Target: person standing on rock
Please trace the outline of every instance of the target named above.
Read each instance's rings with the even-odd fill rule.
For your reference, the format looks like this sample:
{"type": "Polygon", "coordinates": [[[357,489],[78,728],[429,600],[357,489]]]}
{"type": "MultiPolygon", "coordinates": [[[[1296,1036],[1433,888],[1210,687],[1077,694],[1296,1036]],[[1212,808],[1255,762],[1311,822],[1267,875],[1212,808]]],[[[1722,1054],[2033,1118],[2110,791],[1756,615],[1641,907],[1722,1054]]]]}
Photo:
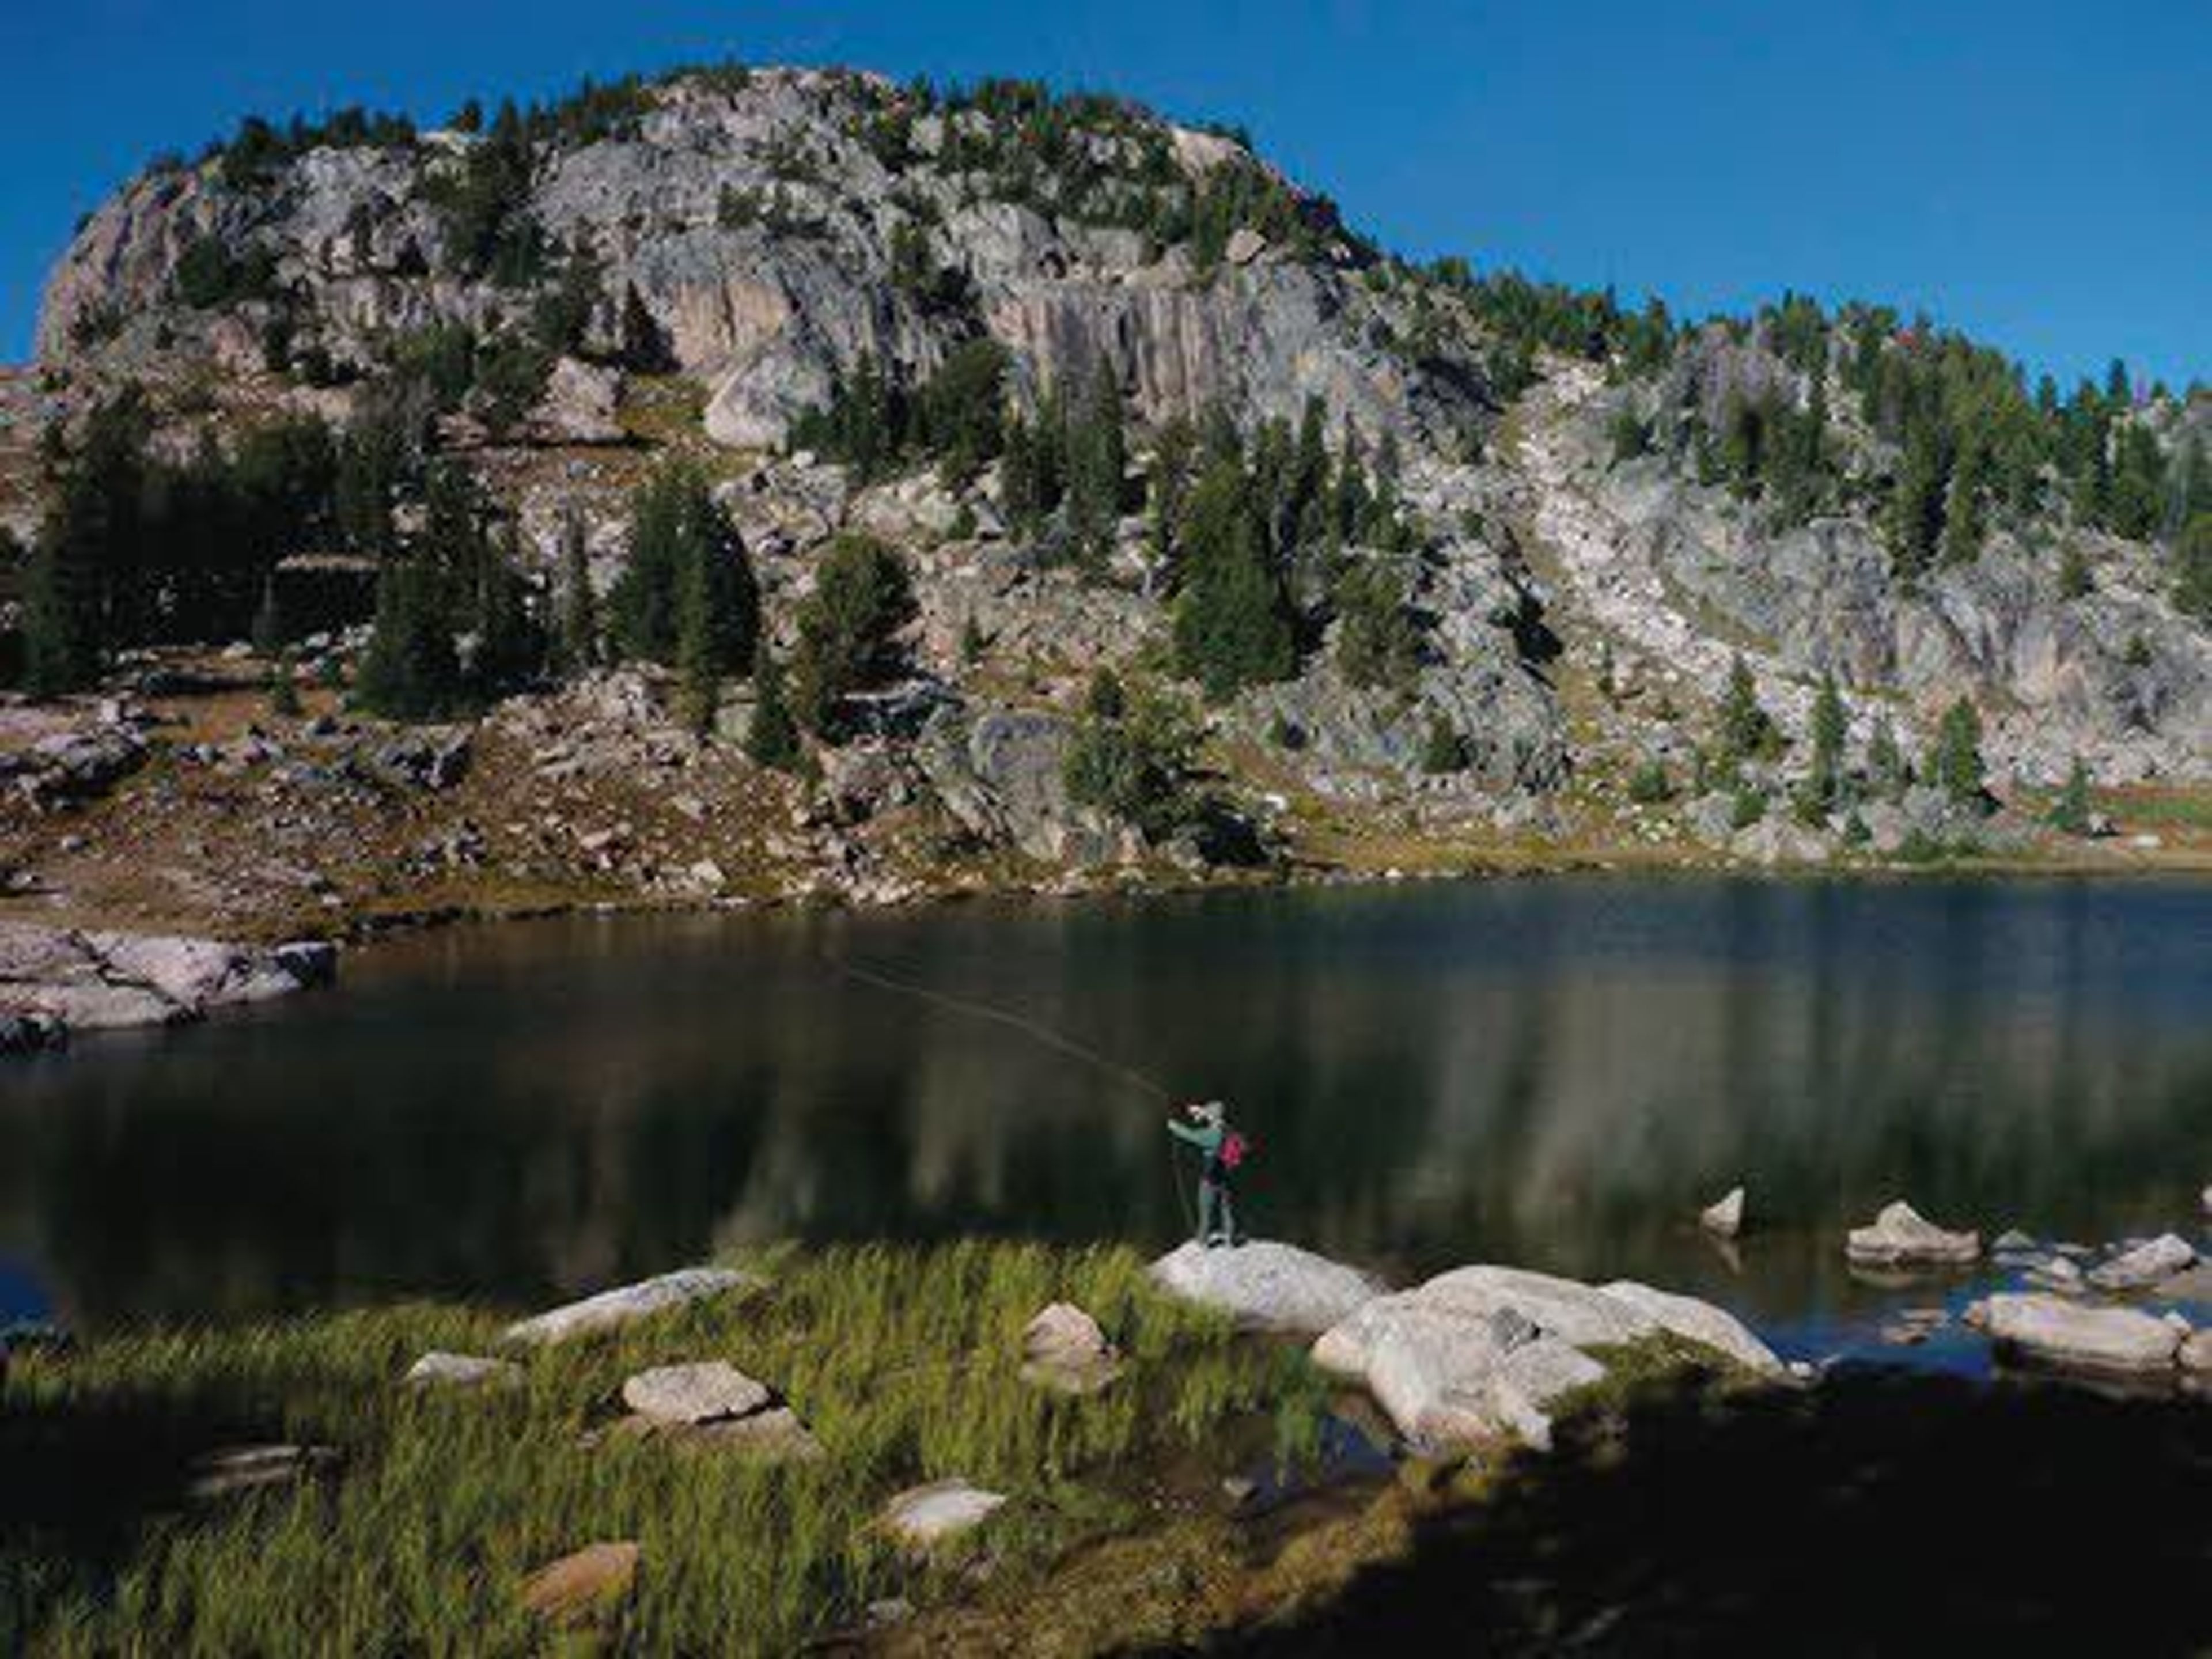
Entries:
{"type": "Polygon", "coordinates": [[[1198,1188],[1198,1241],[1205,1249],[1237,1243],[1231,1200],[1231,1186],[1235,1172],[1243,1161],[1247,1146],[1244,1137],[1228,1124],[1224,1104],[1217,1101],[1188,1104],[1182,1109],[1189,1123],[1171,1117],[1166,1124],[1171,1134],[1199,1149],[1204,1160],[1198,1188]]]}

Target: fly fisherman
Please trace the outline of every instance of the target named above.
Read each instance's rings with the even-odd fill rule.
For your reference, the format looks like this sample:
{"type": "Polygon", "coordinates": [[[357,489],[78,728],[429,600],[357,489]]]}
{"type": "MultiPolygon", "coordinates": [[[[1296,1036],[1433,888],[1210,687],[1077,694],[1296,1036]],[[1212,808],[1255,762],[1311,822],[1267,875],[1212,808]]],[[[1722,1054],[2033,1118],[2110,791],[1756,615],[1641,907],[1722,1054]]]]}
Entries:
{"type": "Polygon", "coordinates": [[[1245,1138],[1228,1126],[1224,1103],[1215,1101],[1188,1104],[1182,1110],[1188,1123],[1171,1117],[1166,1126],[1174,1136],[1198,1148],[1204,1159],[1198,1190],[1198,1242],[1206,1248],[1236,1244],[1231,1201],[1231,1180],[1244,1155],[1245,1138]]]}

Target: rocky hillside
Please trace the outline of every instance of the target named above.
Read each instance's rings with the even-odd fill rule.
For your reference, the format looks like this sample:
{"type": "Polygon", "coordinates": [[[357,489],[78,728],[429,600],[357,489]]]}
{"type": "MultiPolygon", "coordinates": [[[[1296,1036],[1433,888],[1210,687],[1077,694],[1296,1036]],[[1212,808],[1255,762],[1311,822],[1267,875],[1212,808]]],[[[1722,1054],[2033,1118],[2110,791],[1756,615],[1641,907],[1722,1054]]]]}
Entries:
{"type": "MultiPolygon", "coordinates": [[[[2114,384],[2033,394],[1995,354],[1881,310],[1784,305],[1693,327],[1594,296],[1387,258],[1231,136],[1176,125],[1121,102],[1000,82],[953,93],[841,71],[712,68],[610,87],[430,131],[354,112],[284,129],[252,121],[196,160],[157,162],[85,222],[49,283],[33,369],[0,381],[0,507],[54,570],[80,543],[101,411],[131,388],[158,538],[207,468],[263,466],[241,565],[204,606],[111,591],[97,659],[134,705],[18,705],[24,803],[0,846],[20,887],[93,908],[258,917],[276,901],[209,798],[276,801],[296,896],[328,908],[517,895],[914,890],[1231,862],[1374,868],[1620,854],[1807,860],[2050,851],[2048,807],[2077,835],[2156,798],[2156,840],[2192,845],[2212,765],[2212,476],[2203,462],[2212,398],[2114,384]],[[677,654],[591,646],[449,710],[483,783],[410,784],[359,704],[369,590],[437,540],[441,467],[474,480],[541,623],[568,613],[581,570],[599,605],[623,605],[643,483],[679,460],[702,477],[758,591],[763,659],[804,666],[828,551],[860,532],[893,550],[912,585],[894,660],[808,726],[787,778],[745,757],[756,693],[734,660],[707,720],[680,708],[677,654]],[[254,594],[352,573],[355,606],[291,630],[283,660],[308,681],[304,712],[258,707],[272,641],[230,651],[254,594]],[[93,791],[55,787],[37,744],[149,756],[93,791]]],[[[36,560],[15,560],[21,627],[40,623],[36,560]]]]}

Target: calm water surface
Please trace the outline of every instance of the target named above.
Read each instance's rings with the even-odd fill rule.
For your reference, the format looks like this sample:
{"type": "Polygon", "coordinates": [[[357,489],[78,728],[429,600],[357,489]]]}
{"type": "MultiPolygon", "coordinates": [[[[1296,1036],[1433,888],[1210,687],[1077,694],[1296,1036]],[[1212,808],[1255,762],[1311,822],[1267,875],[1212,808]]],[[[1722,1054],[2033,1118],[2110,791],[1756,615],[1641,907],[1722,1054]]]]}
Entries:
{"type": "MultiPolygon", "coordinates": [[[[1725,1301],[1795,1353],[1863,1348],[1885,1309],[1965,1294],[1966,1283],[1905,1292],[1856,1284],[1842,1269],[1839,1230],[1900,1194],[1940,1220],[2088,1241],[2200,1224],[2195,1194],[2212,1174],[2212,884],[2055,882],[1856,884],[1565,878],[1054,905],[982,904],[903,915],[570,920],[441,932],[354,954],[342,991],[164,1036],[107,1038],[0,1073],[0,1294],[51,1297],[63,1318],[94,1328],[143,1316],[223,1317],[423,1292],[524,1304],[680,1263],[746,1240],[1000,1234],[1166,1244],[1184,1224],[1153,1085],[1231,1100],[1260,1144],[1243,1199],[1253,1227],[1407,1274],[1477,1259],[1655,1281],[1725,1301]],[[1687,1224],[1697,1205],[1742,1179],[1759,1230],[1726,1252],[1687,1224]]],[[[1965,1364],[1972,1345],[1936,1343],[1917,1361],[1965,1364]]]]}

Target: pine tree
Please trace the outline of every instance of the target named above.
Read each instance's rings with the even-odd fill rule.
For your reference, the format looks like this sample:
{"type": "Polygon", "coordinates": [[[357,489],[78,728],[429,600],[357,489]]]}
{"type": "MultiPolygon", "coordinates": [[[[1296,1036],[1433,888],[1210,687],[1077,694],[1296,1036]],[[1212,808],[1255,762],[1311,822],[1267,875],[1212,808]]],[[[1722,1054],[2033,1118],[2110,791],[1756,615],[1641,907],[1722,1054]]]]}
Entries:
{"type": "Polygon", "coordinates": [[[49,696],[87,687],[97,680],[106,657],[100,599],[100,574],[85,539],[51,524],[38,543],[27,572],[23,625],[26,688],[35,696],[49,696]]]}
{"type": "Polygon", "coordinates": [[[2092,829],[2092,803],[2090,777],[2085,763],[2078,757],[2074,759],[2065,783],[2050,813],[2051,824],[2065,833],[2079,836],[2087,836],[2092,829]]]}
{"type": "Polygon", "coordinates": [[[1909,436],[1888,512],[1888,537],[1893,564],[1899,574],[1909,580],[1930,568],[1943,542],[1947,494],[1950,481],[1951,461],[1945,436],[1931,424],[1915,428],[1909,436]]]}
{"type": "Polygon", "coordinates": [[[423,553],[416,552],[388,562],[380,574],[375,622],[356,679],[356,696],[364,707],[391,718],[408,720],[434,719],[451,712],[459,703],[461,675],[450,628],[441,574],[423,553]]]}
{"type": "Polygon", "coordinates": [[[675,665],[678,653],[682,596],[692,566],[700,566],[703,581],[706,649],[717,675],[737,672],[750,662],[759,617],[758,588],[740,540],[697,470],[680,462],[667,465],[644,481],[632,495],[630,560],[610,597],[617,643],[623,655],[675,665]]]}
{"type": "Polygon", "coordinates": [[[782,667],[775,658],[764,629],[757,641],[752,674],[755,703],[747,736],[747,754],[757,764],[778,769],[793,769],[802,755],[799,732],[787,699],[782,667]]]}
{"type": "Polygon", "coordinates": [[[560,531],[560,561],[561,571],[559,643],[562,668],[571,676],[588,672],[599,660],[600,645],[596,600],[591,581],[587,532],[581,514],[572,508],[564,514],[560,531]]]}
{"type": "Polygon", "coordinates": [[[1980,805],[1985,792],[1984,765],[1980,749],[1982,729],[1978,713],[1972,701],[1962,696],[1946,710],[1940,723],[1936,750],[1929,762],[1930,779],[1957,804],[1980,805]]]}
{"type": "Polygon", "coordinates": [[[1190,493],[1182,530],[1183,581],[1174,611],[1174,638],[1178,664],[1216,699],[1224,699],[1242,687],[1285,678],[1297,669],[1297,645],[1286,596],[1268,559],[1250,481],[1233,457],[1214,461],[1190,493]]]}
{"type": "Polygon", "coordinates": [[[1734,656],[1718,720],[1717,745],[1725,761],[1739,763],[1762,755],[1771,746],[1778,734],[1771,719],[1757,700],[1756,683],[1743,656],[1734,656]]]}
{"type": "Polygon", "coordinates": [[[708,558],[695,555],[685,560],[678,577],[677,659],[684,723],[695,737],[704,739],[713,733],[720,700],[720,665],[717,658],[715,619],[711,566],[708,558]]]}
{"type": "Polygon", "coordinates": [[[1841,798],[1844,781],[1844,752],[1848,730],[1847,710],[1832,673],[1823,673],[1811,716],[1811,746],[1810,781],[1814,798],[1823,807],[1832,807],[1841,798]]]}
{"type": "Polygon", "coordinates": [[[1971,439],[1962,446],[1951,480],[1942,536],[1941,556],[1945,564],[1961,565],[1972,562],[1980,554],[1982,540],[1982,492],[1990,465],[1986,445],[1978,439],[1971,439]]]}
{"type": "Polygon", "coordinates": [[[1079,415],[1069,430],[1067,501],[1069,528],[1079,561],[1096,565],[1110,552],[1120,510],[1127,462],[1124,410],[1120,386],[1109,367],[1103,362],[1094,368],[1081,398],[1079,415]]]}
{"type": "Polygon", "coordinates": [[[1912,781],[1911,769],[1898,740],[1893,725],[1886,714],[1878,720],[1870,738],[1868,754],[1869,774],[1875,787],[1886,798],[1894,801],[1901,798],[1912,781]]]}
{"type": "Polygon", "coordinates": [[[886,681],[900,665],[897,635],[918,614],[909,577],[898,556],[871,537],[852,532],[838,538],[823,560],[814,591],[799,607],[793,676],[797,711],[803,722],[819,736],[835,732],[843,702],[852,693],[886,681]]]}

